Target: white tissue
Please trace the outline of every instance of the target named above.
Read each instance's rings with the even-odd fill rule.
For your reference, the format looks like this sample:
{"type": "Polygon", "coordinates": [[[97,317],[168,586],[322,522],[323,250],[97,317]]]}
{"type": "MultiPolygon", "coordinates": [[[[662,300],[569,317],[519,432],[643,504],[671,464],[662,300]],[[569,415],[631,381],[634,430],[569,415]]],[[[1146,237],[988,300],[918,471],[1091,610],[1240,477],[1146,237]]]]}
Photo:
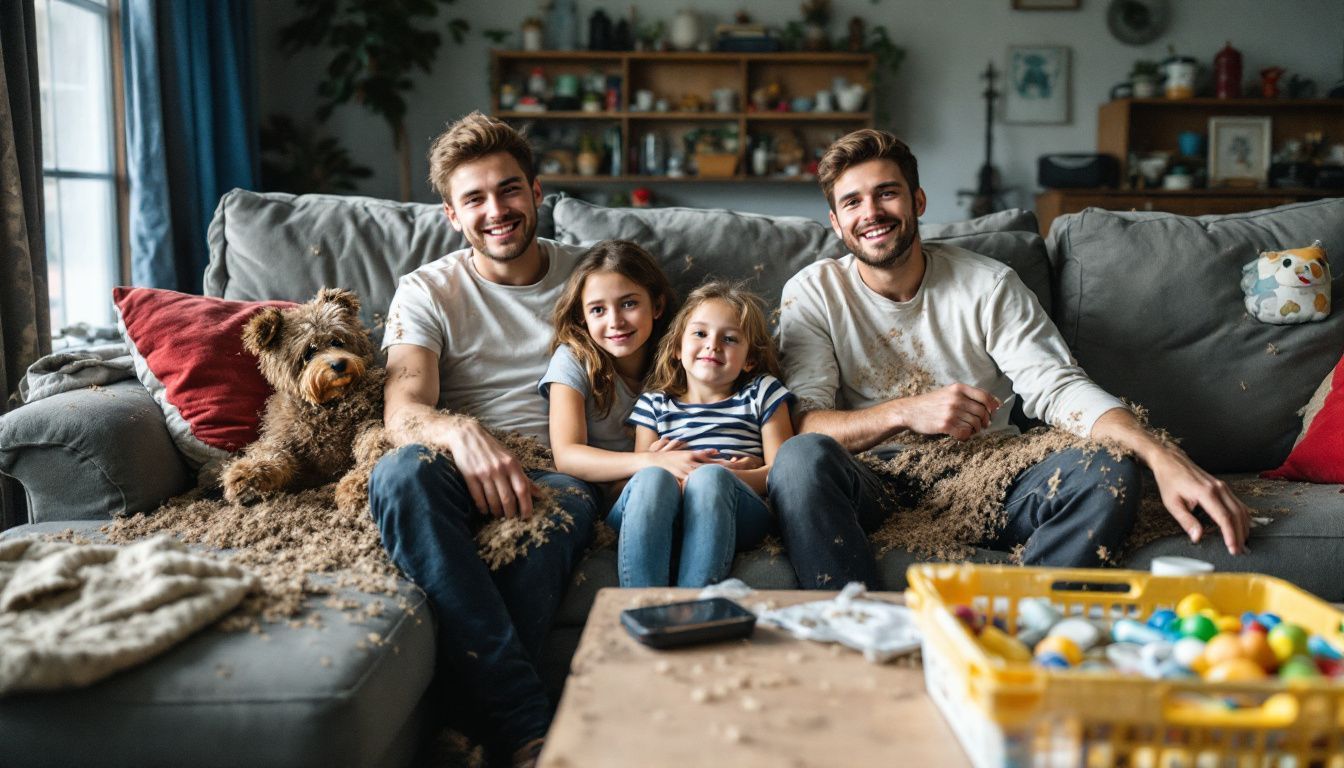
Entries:
{"type": "Polygon", "coordinates": [[[722,597],[734,600],[743,600],[754,592],[745,582],[736,578],[730,578],[718,583],[704,587],[698,595],[698,599],[708,599],[716,597],[722,597]]]}
{"type": "Polygon", "coordinates": [[[796,637],[821,642],[836,642],[859,651],[871,662],[881,663],[919,648],[921,639],[912,611],[906,607],[873,600],[860,599],[867,591],[861,583],[854,582],[847,585],[837,597],[831,600],[806,603],[762,612],[757,619],[788,631],[796,637]]]}

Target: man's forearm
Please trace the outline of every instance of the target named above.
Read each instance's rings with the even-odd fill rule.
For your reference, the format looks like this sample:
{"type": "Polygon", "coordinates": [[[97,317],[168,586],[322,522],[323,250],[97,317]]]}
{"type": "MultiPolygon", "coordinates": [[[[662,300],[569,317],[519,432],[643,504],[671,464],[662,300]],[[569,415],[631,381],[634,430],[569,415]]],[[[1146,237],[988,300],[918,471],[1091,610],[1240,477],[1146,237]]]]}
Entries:
{"type": "Polygon", "coordinates": [[[450,450],[444,437],[448,432],[460,428],[468,417],[456,414],[448,414],[437,410],[433,407],[422,403],[405,403],[395,406],[390,406],[385,409],[384,424],[390,440],[394,445],[421,444],[447,450],[450,450]]]}
{"type": "Polygon", "coordinates": [[[852,453],[864,451],[884,442],[901,429],[892,423],[890,414],[891,400],[865,409],[855,411],[817,410],[800,414],[797,432],[815,432],[830,436],[852,453]]]}
{"type": "Polygon", "coordinates": [[[1114,408],[1100,415],[1093,425],[1090,435],[1093,439],[1113,441],[1134,453],[1139,460],[1150,467],[1157,461],[1166,456],[1173,446],[1165,445],[1144,429],[1128,410],[1120,408],[1114,408]]]}

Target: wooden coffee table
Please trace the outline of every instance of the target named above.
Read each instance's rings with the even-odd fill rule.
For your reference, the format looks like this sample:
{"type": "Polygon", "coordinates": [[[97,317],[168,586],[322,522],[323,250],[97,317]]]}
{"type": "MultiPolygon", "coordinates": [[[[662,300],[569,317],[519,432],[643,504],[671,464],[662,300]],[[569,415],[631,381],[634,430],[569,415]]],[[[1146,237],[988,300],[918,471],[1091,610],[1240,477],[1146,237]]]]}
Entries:
{"type": "MultiPolygon", "coordinates": [[[[586,622],[560,706],[540,760],[544,768],[587,768],[591,766],[771,766],[901,765],[966,766],[970,764],[943,718],[925,694],[922,669],[910,659],[884,664],[868,663],[859,653],[837,645],[798,640],[782,630],[758,624],[752,639],[663,651],[646,648],[630,637],[618,621],[624,608],[696,598],[697,589],[601,589],[586,622]]],[[[741,602],[750,609],[761,603],[779,606],[834,597],[835,592],[759,591],[741,602]]],[[[869,596],[901,603],[900,594],[875,593],[869,596]]]]}

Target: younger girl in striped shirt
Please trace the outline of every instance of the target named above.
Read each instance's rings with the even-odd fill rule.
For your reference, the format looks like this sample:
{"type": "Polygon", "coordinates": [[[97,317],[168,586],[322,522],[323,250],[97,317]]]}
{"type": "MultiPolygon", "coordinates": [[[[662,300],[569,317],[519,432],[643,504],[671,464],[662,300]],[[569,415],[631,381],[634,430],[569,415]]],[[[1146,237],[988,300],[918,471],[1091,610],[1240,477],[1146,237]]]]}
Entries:
{"type": "Polygon", "coordinates": [[[709,282],[691,293],[660,343],[649,378],[649,390],[640,396],[627,423],[634,425],[636,453],[667,448],[714,451],[713,460],[691,471],[682,481],[661,467],[651,466],[635,472],[607,518],[619,532],[618,557],[622,587],[675,585],[694,588],[721,581],[729,575],[735,552],[758,546],[771,527],[771,514],[763,499],[768,471],[778,449],[793,433],[788,404],[793,398],[780,381],[780,370],[759,297],[738,287],[722,282],[709,282]],[[674,580],[671,564],[678,559],[674,580]]]}

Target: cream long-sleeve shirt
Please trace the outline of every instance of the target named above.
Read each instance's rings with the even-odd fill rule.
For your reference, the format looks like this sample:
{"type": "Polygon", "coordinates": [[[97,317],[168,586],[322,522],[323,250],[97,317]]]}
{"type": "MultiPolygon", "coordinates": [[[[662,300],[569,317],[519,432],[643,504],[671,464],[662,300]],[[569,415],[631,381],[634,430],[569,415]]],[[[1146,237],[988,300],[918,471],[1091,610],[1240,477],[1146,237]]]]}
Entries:
{"type": "Polygon", "coordinates": [[[799,410],[861,410],[894,398],[916,395],[957,382],[989,391],[1003,403],[985,433],[1016,430],[1008,421],[1014,396],[1021,396],[1025,414],[1085,437],[1101,414],[1124,404],[1092,382],[1074,360],[1061,335],[1031,292],[1009,266],[964,249],[943,244],[922,244],[927,269],[918,291],[908,302],[895,302],[877,293],[862,282],[854,255],[813,263],[789,280],[782,294],[779,343],[787,386],[799,399],[799,410]]]}

